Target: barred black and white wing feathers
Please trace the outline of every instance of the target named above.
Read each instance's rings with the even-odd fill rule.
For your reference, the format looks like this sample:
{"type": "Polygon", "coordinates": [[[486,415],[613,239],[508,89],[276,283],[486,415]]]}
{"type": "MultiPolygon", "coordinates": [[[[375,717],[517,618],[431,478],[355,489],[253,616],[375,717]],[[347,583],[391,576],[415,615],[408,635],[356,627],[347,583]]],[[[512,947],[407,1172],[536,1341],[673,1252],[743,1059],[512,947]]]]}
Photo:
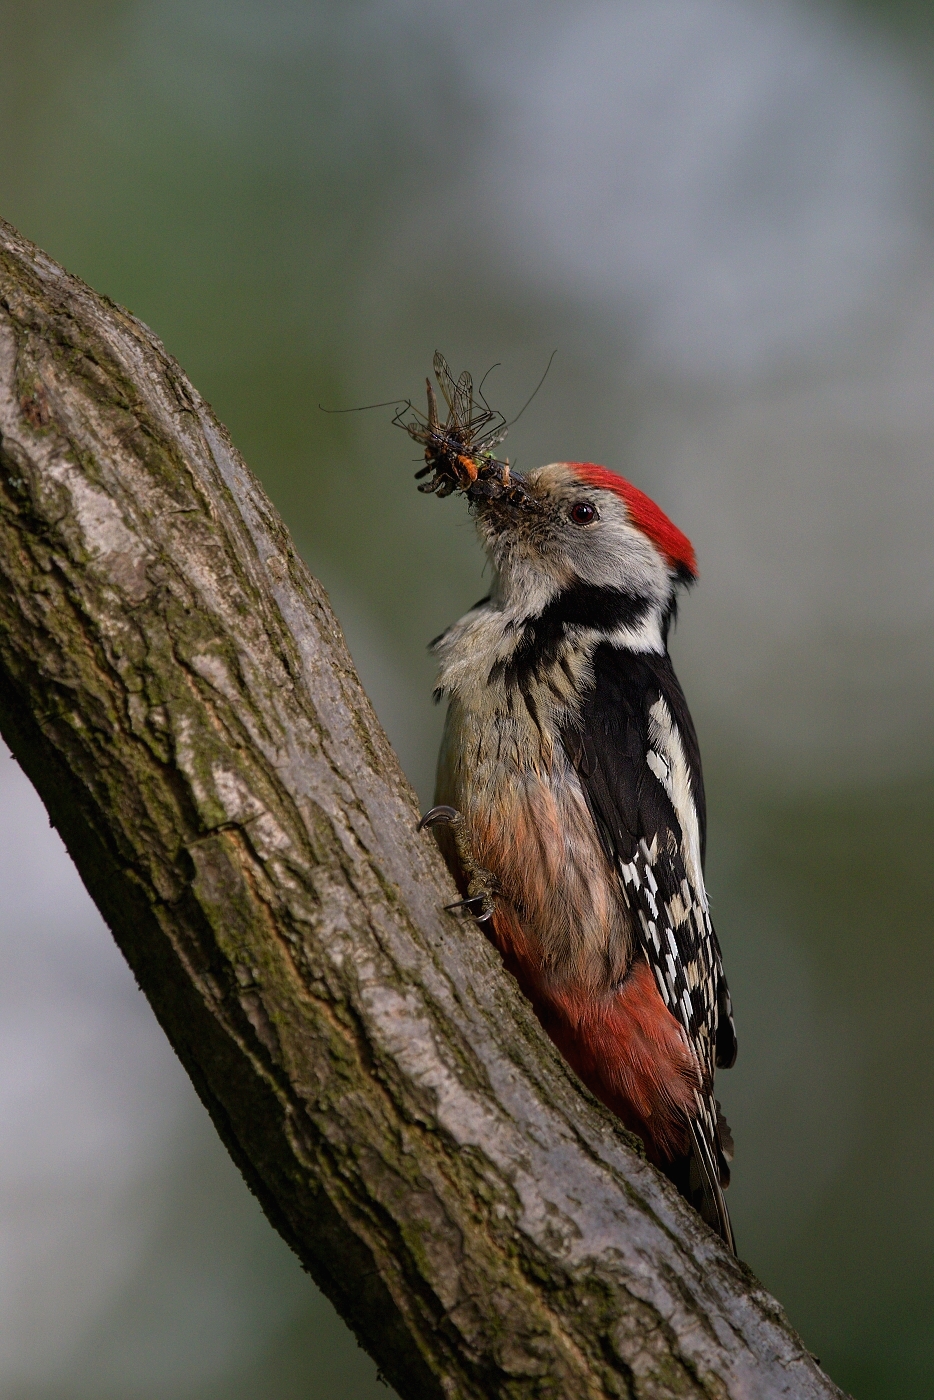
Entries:
{"type": "Polygon", "coordinates": [[[577,770],[595,823],[608,856],[617,867],[643,953],[652,970],[663,1001],[680,1024],[696,1058],[700,1075],[696,1119],[690,1124],[694,1150],[682,1167],[687,1179],[677,1183],[730,1246],[734,1243],[721,1188],[729,1181],[729,1139],[712,1093],[715,1067],[732,1065],[736,1052],[735,1030],[718,941],[711,921],[703,875],[706,815],[699,751],[690,714],[667,654],[639,653],[602,644],[594,654],[594,685],[586,698],[579,723],[564,738],[577,770]]]}
{"type": "Polygon", "coordinates": [[[666,851],[659,851],[657,836],[650,848],[642,838],[632,862],[618,862],[628,902],[641,929],[641,947],[651,967],[663,1001],[682,1026],[694,1050],[702,1076],[702,1086],[695,1091],[696,1119],[690,1124],[695,1160],[684,1164],[678,1186],[733,1249],[734,1245],[729,1216],[721,1191],[729,1180],[729,1151],[721,1133],[722,1120],[712,1091],[718,1039],[720,1008],[726,1001],[728,1037],[735,1058],[735,1038],[719,948],[705,902],[689,885],[670,831],[666,851]],[[666,874],[675,893],[672,899],[665,898],[666,874]]]}
{"type": "Polygon", "coordinates": [[[660,833],[656,833],[650,846],[643,835],[630,862],[615,856],[628,902],[638,921],[641,945],[654,974],[662,999],[683,1027],[697,1055],[705,1082],[712,1084],[716,1067],[729,1068],[735,1060],[736,1043],[729,992],[723,971],[719,944],[712,924],[705,892],[691,884],[677,840],[677,832],[668,828],[664,848],[660,848],[660,833]]]}

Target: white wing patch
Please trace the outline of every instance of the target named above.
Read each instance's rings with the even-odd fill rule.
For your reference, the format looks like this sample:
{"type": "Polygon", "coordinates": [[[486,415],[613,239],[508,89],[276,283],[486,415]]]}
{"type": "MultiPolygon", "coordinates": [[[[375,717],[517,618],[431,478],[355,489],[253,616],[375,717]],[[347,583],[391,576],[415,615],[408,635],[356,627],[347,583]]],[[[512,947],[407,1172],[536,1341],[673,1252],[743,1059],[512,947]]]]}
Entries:
{"type": "Polygon", "coordinates": [[[659,697],[649,711],[649,748],[646,764],[664,788],[677,816],[682,834],[681,853],[691,890],[686,900],[688,906],[696,900],[707,913],[708,904],[700,857],[700,837],[697,813],[681,736],[663,697],[659,697]]]}

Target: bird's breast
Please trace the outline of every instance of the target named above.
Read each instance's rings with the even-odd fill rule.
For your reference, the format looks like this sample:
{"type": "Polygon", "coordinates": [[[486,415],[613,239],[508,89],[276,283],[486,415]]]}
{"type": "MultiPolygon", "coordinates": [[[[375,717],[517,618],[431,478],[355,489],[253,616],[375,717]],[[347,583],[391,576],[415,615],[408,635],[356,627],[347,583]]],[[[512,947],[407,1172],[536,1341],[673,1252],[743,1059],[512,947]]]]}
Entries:
{"type": "Polygon", "coordinates": [[[500,677],[467,695],[454,695],[450,700],[438,771],[437,801],[452,804],[464,817],[475,863],[495,876],[500,900],[517,916],[508,923],[519,935],[516,947],[505,951],[545,988],[573,985],[587,995],[616,986],[628,969],[631,957],[629,914],[617,876],[601,846],[577,775],[560,741],[558,706],[539,691],[526,694],[500,677]]]}

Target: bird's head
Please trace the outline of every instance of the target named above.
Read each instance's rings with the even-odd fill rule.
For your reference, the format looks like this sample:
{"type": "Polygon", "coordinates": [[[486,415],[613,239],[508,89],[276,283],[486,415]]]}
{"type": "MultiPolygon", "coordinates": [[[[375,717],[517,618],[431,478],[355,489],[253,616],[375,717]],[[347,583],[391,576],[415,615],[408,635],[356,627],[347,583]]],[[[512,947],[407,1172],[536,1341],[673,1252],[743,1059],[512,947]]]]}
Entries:
{"type": "Polygon", "coordinates": [[[591,463],[555,463],[535,469],[519,479],[524,490],[518,503],[501,499],[475,501],[473,505],[478,531],[495,570],[494,597],[513,606],[527,601],[530,613],[537,613],[561,593],[582,588],[612,591],[640,599],[664,615],[671,609],[677,585],[692,583],[697,575],[696,556],[689,540],[648,496],[616,473],[591,463]]]}

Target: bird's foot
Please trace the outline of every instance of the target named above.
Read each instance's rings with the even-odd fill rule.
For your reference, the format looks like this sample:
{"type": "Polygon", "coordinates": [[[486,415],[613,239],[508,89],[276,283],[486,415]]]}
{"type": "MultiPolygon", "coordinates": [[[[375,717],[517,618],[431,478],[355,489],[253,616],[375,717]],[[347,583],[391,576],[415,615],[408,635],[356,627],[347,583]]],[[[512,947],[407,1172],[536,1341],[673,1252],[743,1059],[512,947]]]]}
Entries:
{"type": "Polygon", "coordinates": [[[473,916],[480,922],[485,922],[492,918],[495,910],[495,896],[499,889],[498,882],[492,873],[480,867],[471,860],[463,864],[468,877],[467,898],[445,907],[450,912],[463,910],[473,916]]]}
{"type": "Polygon", "coordinates": [[[482,923],[489,920],[494,912],[494,897],[498,889],[498,884],[492,873],[479,866],[475,861],[466,832],[462,815],[457,809],[445,804],[441,804],[429,810],[420,820],[417,830],[421,831],[439,825],[451,825],[461,866],[468,878],[467,897],[445,907],[448,912],[466,911],[482,923]]]}

